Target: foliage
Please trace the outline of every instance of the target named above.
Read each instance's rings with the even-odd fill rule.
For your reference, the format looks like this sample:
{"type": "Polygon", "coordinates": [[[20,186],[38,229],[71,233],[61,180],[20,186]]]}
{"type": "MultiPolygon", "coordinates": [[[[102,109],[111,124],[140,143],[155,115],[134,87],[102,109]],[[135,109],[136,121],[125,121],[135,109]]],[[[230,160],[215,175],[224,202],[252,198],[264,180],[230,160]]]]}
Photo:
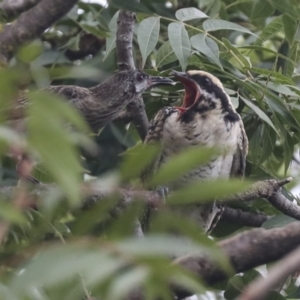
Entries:
{"type": "MultiPolygon", "coordinates": [[[[112,219],[111,211],[117,201],[114,196],[98,203],[88,210],[82,210],[80,203],[82,178],[97,178],[93,182],[97,187],[113,188],[126,185],[140,188],[139,173],[156,153],[157,148],[144,148],[132,124],[125,125],[120,120],[109,125],[97,136],[88,135],[86,124],[70,105],[45,93],[34,91],[52,84],[74,84],[88,87],[102,81],[116,70],[115,43],[118,9],[137,11],[134,50],[136,65],[152,74],[168,75],[172,69],[201,69],[213,73],[221,79],[243,119],[250,144],[246,175],[249,179],[274,178],[283,177],[288,171],[300,139],[299,66],[298,56],[300,8],[296,0],[272,0],[268,1],[250,0],[174,0],[167,2],[163,0],[143,0],[139,3],[132,1],[111,0],[107,8],[95,3],[79,2],[76,7],[35,41],[20,48],[6,69],[1,69],[0,94],[1,186],[16,184],[15,162],[6,155],[9,149],[19,148],[41,162],[36,166],[35,175],[43,181],[56,182],[56,187],[40,195],[38,202],[38,211],[32,209],[23,214],[2,195],[1,200],[1,224],[11,223],[11,228],[0,253],[1,267],[0,299],[81,299],[91,294],[102,299],[120,299],[132,288],[140,284],[145,287],[147,299],[171,299],[169,283],[179,283],[199,294],[207,291],[207,287],[179,267],[169,264],[168,256],[190,252],[203,253],[217,260],[229,272],[228,263],[216,247],[214,242],[201,233],[194,223],[170,211],[161,210],[155,215],[149,236],[144,239],[132,238],[136,220],[144,208],[139,202],[129,205],[123,213],[112,219]],[[26,109],[28,133],[24,136],[15,125],[7,127],[8,112],[19,90],[27,87],[31,92],[32,104],[26,109]],[[169,233],[175,230],[183,234],[176,238],[169,233]],[[95,142],[99,148],[95,153],[95,142]]],[[[197,202],[201,203],[246,187],[234,181],[229,186],[222,182],[205,186],[192,186],[173,195],[169,200],[171,204],[197,202]],[[202,197],[198,198],[199,189],[204,191],[202,197]]],[[[149,184],[163,184],[173,179],[183,167],[190,168],[210,157],[204,148],[202,153],[192,151],[175,158],[152,179],[149,184]]],[[[150,118],[163,106],[178,104],[182,95],[177,86],[157,89],[144,95],[147,112],[150,118]]],[[[253,270],[247,273],[235,276],[224,286],[214,289],[215,296],[224,291],[224,299],[233,299],[240,292],[240,288],[257,277],[257,271],[253,270]]],[[[278,213],[261,199],[252,204],[241,204],[245,210],[259,211],[274,215],[278,213]]],[[[284,295],[275,292],[271,299],[288,299],[300,291],[291,280],[284,295]]],[[[265,224],[266,228],[281,226],[291,221],[286,216],[275,216],[265,224]]],[[[227,235],[244,228],[237,226],[224,230],[227,235]]],[[[216,230],[218,237],[226,235],[221,233],[222,222],[216,230]]],[[[12,21],[1,15],[3,24],[12,21]]]]}

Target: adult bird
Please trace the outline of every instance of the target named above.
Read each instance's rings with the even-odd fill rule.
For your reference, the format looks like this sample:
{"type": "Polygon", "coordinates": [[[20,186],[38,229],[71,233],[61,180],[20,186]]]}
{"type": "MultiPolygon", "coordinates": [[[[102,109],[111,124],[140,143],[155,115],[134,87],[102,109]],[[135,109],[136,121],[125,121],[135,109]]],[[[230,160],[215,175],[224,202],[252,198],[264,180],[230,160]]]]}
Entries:
{"type": "MultiPolygon", "coordinates": [[[[120,112],[130,103],[132,102],[146,90],[159,85],[173,84],[174,83],[171,79],[158,76],[151,76],[140,70],[135,69],[116,72],[104,82],[95,86],[90,88],[86,88],[73,85],[68,85],[50,86],[44,90],[62,97],[77,109],[89,125],[92,131],[96,133],[102,128],[119,116],[120,112]]],[[[12,126],[21,131],[25,130],[23,121],[25,116],[24,109],[27,105],[30,105],[30,101],[24,95],[15,101],[16,103],[10,112],[9,120],[12,121],[12,126]]],[[[35,179],[30,177],[29,180],[34,183],[39,182],[35,179]]],[[[18,166],[20,166],[24,157],[20,157],[18,166]]],[[[17,167],[17,170],[21,169],[17,167]]]]}
{"type": "MultiPolygon", "coordinates": [[[[120,112],[130,103],[148,89],[159,85],[170,84],[174,83],[171,79],[158,76],[152,76],[145,73],[138,69],[116,72],[104,82],[90,88],[86,88],[73,85],[67,85],[51,86],[45,89],[51,93],[58,95],[65,99],[78,110],[87,122],[92,130],[92,131],[97,133],[100,129],[119,116],[120,112]]],[[[17,100],[17,103],[10,113],[10,119],[16,120],[24,117],[24,107],[30,103],[25,95],[17,100]]]]}
{"type": "MultiPolygon", "coordinates": [[[[217,148],[221,151],[210,159],[207,163],[198,166],[175,181],[167,187],[171,190],[177,189],[197,180],[205,180],[221,178],[228,178],[232,176],[243,176],[244,174],[247,153],[248,149],[248,141],[242,120],[240,116],[233,107],[230,97],[225,91],[223,86],[219,79],[207,72],[196,70],[197,71],[179,72],[174,71],[170,74],[176,78],[184,85],[185,91],[182,107],[166,107],[160,110],[151,122],[149,130],[145,140],[145,144],[154,143],[159,143],[161,147],[161,151],[150,172],[155,172],[174,155],[193,147],[208,147],[217,148]]],[[[187,205],[179,208],[180,213],[192,219],[207,233],[211,230],[222,210],[222,208],[215,203],[208,205],[187,205]]]]}

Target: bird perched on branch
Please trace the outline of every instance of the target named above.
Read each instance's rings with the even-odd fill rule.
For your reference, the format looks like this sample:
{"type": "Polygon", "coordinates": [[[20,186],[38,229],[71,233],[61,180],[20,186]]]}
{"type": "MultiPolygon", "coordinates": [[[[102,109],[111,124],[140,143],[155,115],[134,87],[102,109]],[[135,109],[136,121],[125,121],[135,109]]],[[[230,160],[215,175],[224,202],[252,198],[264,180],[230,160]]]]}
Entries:
{"type": "MultiPolygon", "coordinates": [[[[65,99],[77,109],[89,125],[93,132],[97,133],[103,127],[115,119],[125,107],[139,96],[146,90],[159,85],[171,84],[175,83],[171,79],[162,77],[149,75],[136,69],[117,72],[107,79],[105,82],[90,88],[85,88],[73,85],[69,85],[51,86],[45,90],[49,92],[60,96],[65,99]]],[[[24,95],[22,98],[17,99],[17,103],[10,113],[9,119],[13,127],[19,130],[24,130],[23,118],[24,120],[24,108],[31,103],[24,95]]],[[[30,182],[37,183],[38,181],[31,176],[27,176],[30,182]]],[[[22,158],[18,158],[18,166],[21,166],[22,158]]],[[[17,172],[19,173],[17,166],[17,172]]]]}
{"type": "MultiPolygon", "coordinates": [[[[174,76],[184,85],[185,93],[183,103],[181,107],[166,107],[160,110],[151,122],[149,130],[145,140],[146,144],[157,142],[161,145],[161,151],[157,159],[152,168],[152,172],[156,171],[174,155],[186,150],[191,147],[215,147],[220,149],[221,151],[210,159],[206,164],[197,166],[197,167],[170,184],[168,188],[172,190],[177,189],[197,180],[205,180],[221,178],[228,178],[232,176],[243,176],[244,174],[247,153],[248,149],[248,141],[241,118],[232,105],[230,97],[225,91],[223,86],[219,79],[209,73],[202,71],[177,72],[175,71],[170,74],[174,76]]],[[[223,209],[215,203],[208,205],[189,205],[179,208],[180,212],[194,220],[205,232],[209,232],[217,218],[223,209]]]]}
{"type": "MultiPolygon", "coordinates": [[[[135,69],[136,70],[128,70],[115,73],[104,82],[91,88],[86,88],[73,85],[69,85],[51,86],[45,90],[49,92],[63,97],[78,110],[90,126],[93,132],[97,132],[103,127],[115,119],[126,106],[148,89],[159,85],[172,84],[173,82],[171,79],[162,77],[149,75],[139,70],[135,69]]],[[[19,99],[18,98],[16,107],[12,110],[10,119],[19,119],[24,117],[24,108],[28,103],[27,97],[23,97],[19,99]]]]}

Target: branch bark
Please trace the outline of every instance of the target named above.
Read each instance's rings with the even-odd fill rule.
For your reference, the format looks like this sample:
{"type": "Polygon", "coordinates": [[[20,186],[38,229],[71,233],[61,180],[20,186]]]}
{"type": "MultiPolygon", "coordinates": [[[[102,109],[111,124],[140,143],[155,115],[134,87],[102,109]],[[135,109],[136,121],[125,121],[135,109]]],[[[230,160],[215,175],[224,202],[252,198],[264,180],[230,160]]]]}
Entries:
{"type": "Polygon", "coordinates": [[[26,11],[39,3],[42,0],[17,0],[13,1],[9,0],[5,0],[0,3],[0,10],[2,10],[6,17],[11,17],[19,14],[26,11]]]}
{"type": "Polygon", "coordinates": [[[7,63],[16,49],[21,45],[39,36],[48,28],[68,12],[78,0],[41,0],[38,4],[26,12],[20,15],[20,17],[13,23],[4,27],[0,34],[0,59],[3,65],[7,63]]]}
{"type": "Polygon", "coordinates": [[[293,251],[281,260],[270,269],[266,278],[260,277],[257,279],[244,290],[237,300],[263,300],[268,294],[271,290],[287,279],[287,277],[291,275],[297,271],[300,267],[300,246],[293,251]]]}
{"type": "MultiPolygon", "coordinates": [[[[133,32],[135,20],[135,13],[126,11],[120,11],[117,22],[118,26],[116,36],[116,40],[117,58],[119,70],[134,69],[135,67],[134,63],[132,50],[133,32]]],[[[147,115],[145,109],[143,99],[142,97],[137,97],[134,102],[130,103],[127,107],[127,110],[142,140],[144,140],[148,131],[149,123],[147,115]]]]}
{"type": "MultiPolygon", "coordinates": [[[[269,230],[261,229],[254,229],[237,235],[233,237],[220,242],[218,244],[231,263],[236,273],[244,272],[260,265],[272,262],[282,258],[285,255],[300,245],[300,222],[294,222],[286,226],[269,230]]],[[[223,271],[218,265],[204,257],[190,256],[175,259],[174,263],[179,264],[193,273],[199,278],[210,284],[214,284],[229,278],[230,275],[223,271]]],[[[178,298],[176,299],[183,299],[186,297],[191,295],[192,293],[175,287],[174,292],[178,298]]]]}
{"type": "Polygon", "coordinates": [[[264,222],[268,220],[269,217],[265,214],[259,213],[246,212],[240,209],[234,209],[229,207],[225,207],[222,215],[221,219],[245,226],[254,227],[261,227],[264,222]]]}

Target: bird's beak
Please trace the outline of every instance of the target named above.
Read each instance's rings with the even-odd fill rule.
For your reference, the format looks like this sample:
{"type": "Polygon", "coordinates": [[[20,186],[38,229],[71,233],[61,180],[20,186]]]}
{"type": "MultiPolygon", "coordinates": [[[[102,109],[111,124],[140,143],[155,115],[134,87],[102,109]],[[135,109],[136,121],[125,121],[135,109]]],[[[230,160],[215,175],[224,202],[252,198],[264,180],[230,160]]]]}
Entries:
{"type": "Polygon", "coordinates": [[[172,79],[158,76],[149,76],[149,88],[150,88],[161,85],[174,85],[175,83],[172,79]]]}
{"type": "Polygon", "coordinates": [[[202,91],[200,87],[188,74],[184,72],[172,71],[169,75],[173,76],[181,82],[184,86],[185,90],[185,94],[182,106],[180,108],[181,111],[184,111],[192,106],[200,96],[202,91]]]}

